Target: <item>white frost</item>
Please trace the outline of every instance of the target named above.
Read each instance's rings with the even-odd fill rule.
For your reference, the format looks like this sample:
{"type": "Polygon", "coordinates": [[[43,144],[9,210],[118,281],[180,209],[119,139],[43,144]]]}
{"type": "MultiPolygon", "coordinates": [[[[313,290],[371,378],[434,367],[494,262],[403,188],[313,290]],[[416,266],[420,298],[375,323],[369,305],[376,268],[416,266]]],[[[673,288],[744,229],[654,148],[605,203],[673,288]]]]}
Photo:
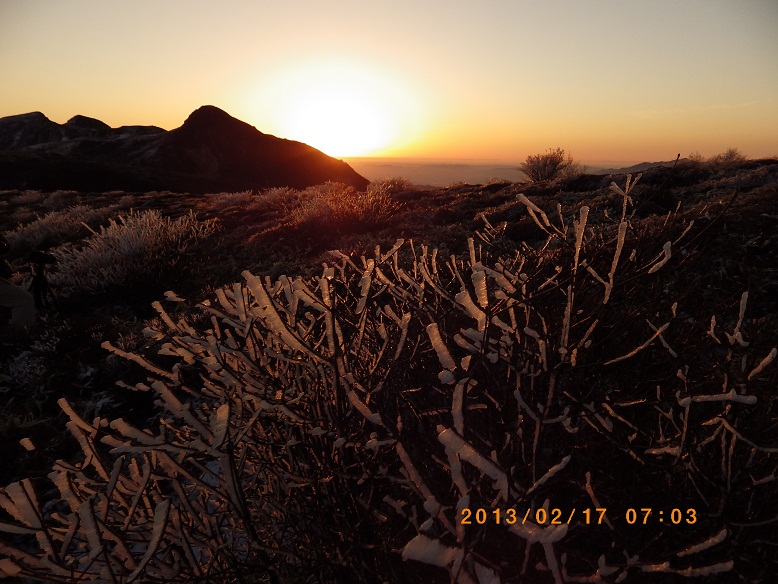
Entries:
{"type": "Polygon", "coordinates": [[[726,529],[722,529],[720,532],[700,543],[684,549],[677,553],[677,557],[681,557],[698,553],[723,542],[727,538],[728,533],[726,529]]]}
{"type": "Polygon", "coordinates": [[[743,395],[739,394],[733,389],[728,392],[721,394],[708,395],[688,396],[684,398],[678,398],[678,402],[681,407],[688,407],[691,402],[703,402],[728,401],[752,405],[757,402],[757,396],[749,395],[743,395]]]}
{"type": "Polygon", "coordinates": [[[778,348],[773,348],[769,354],[758,364],[756,368],[751,371],[746,379],[750,380],[757,375],[767,366],[778,356],[778,348]]]}
{"type": "Polygon", "coordinates": [[[456,548],[446,546],[439,542],[425,535],[420,534],[407,543],[403,550],[402,555],[403,560],[415,560],[435,566],[444,567],[452,565],[461,551],[456,548]]]}
{"type": "Polygon", "coordinates": [[[665,454],[674,456],[678,457],[681,452],[681,446],[664,446],[666,447],[646,449],[645,454],[660,455],[665,454]]]}
{"type": "Polygon", "coordinates": [[[466,461],[475,466],[483,473],[489,476],[496,481],[496,487],[500,492],[502,499],[507,500],[508,493],[508,484],[507,475],[492,461],[479,453],[452,429],[438,425],[437,428],[439,441],[447,448],[454,450],[462,460],[466,461]]]}
{"type": "Polygon", "coordinates": [[[664,244],[663,248],[663,252],[664,256],[655,264],[648,270],[649,274],[655,273],[671,259],[671,242],[669,241],[664,244]]]}
{"type": "Polygon", "coordinates": [[[441,337],[437,323],[432,323],[426,327],[426,331],[441,364],[447,370],[452,371],[456,368],[456,364],[441,337]]]}
{"type": "Polygon", "coordinates": [[[552,467],[539,479],[527,490],[527,496],[529,494],[552,478],[556,474],[566,467],[566,465],[570,462],[571,456],[569,455],[563,458],[558,464],[552,467]]]}

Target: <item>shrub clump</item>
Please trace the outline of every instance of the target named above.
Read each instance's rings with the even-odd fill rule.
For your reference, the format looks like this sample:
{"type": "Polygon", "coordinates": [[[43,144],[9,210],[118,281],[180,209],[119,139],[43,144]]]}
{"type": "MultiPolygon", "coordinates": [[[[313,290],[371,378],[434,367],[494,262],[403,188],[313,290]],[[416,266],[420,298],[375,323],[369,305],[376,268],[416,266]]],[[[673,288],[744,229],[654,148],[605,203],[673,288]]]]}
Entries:
{"type": "Polygon", "coordinates": [[[321,229],[333,229],[345,231],[362,231],[371,229],[387,222],[400,207],[399,203],[392,198],[393,188],[404,188],[398,184],[376,183],[371,184],[366,191],[358,191],[352,187],[339,183],[327,182],[301,191],[296,206],[290,209],[290,221],[294,226],[313,228],[317,231],[321,229]]]}
{"type": "Polygon", "coordinates": [[[523,172],[531,182],[541,182],[554,180],[560,178],[569,178],[573,177],[581,172],[580,165],[574,161],[571,155],[565,156],[565,150],[558,148],[547,152],[535,155],[529,155],[525,161],[519,165],[519,170],[523,172]]]}
{"type": "Polygon", "coordinates": [[[708,163],[712,165],[731,165],[747,161],[747,157],[734,147],[730,147],[725,152],[712,156],[708,159],[708,163]]]}
{"type": "Polygon", "coordinates": [[[239,192],[224,192],[207,196],[210,208],[217,211],[224,211],[230,209],[234,209],[245,208],[257,199],[257,195],[252,191],[243,191],[239,192]]]}
{"type": "Polygon", "coordinates": [[[110,219],[108,224],[77,245],[66,244],[51,251],[58,263],[58,270],[51,275],[50,281],[61,291],[67,294],[78,290],[96,292],[127,283],[128,279],[146,276],[160,270],[169,270],[189,247],[214,233],[218,227],[218,221],[214,219],[200,221],[192,213],[175,219],[163,216],[158,210],[147,210],[142,212],[132,211],[115,219],[110,219]]]}
{"type": "Polygon", "coordinates": [[[101,225],[116,211],[117,207],[113,205],[102,207],[92,207],[84,205],[79,205],[60,210],[52,211],[40,217],[5,234],[12,247],[26,250],[57,245],[80,238],[89,230],[101,225]]]}
{"type": "Polygon", "coordinates": [[[706,158],[697,151],[690,153],[686,159],[691,163],[697,165],[705,165],[709,167],[722,166],[729,166],[747,161],[747,156],[741,153],[737,147],[731,147],[723,152],[706,158]]]}
{"type": "Polygon", "coordinates": [[[375,194],[382,193],[391,196],[401,194],[414,189],[414,185],[407,179],[403,177],[392,177],[373,181],[368,185],[367,192],[375,194]]]}

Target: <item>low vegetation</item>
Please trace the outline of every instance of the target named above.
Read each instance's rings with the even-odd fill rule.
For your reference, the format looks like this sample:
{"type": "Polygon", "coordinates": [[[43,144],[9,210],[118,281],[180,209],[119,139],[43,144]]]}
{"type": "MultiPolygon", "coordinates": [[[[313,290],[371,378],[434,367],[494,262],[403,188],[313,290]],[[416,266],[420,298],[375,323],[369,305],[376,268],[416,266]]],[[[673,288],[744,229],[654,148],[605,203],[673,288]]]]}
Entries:
{"type": "Polygon", "coordinates": [[[567,179],[574,178],[585,170],[579,164],[575,162],[569,153],[565,158],[565,150],[557,148],[544,153],[533,155],[529,155],[524,162],[519,165],[519,169],[526,175],[529,181],[534,182],[552,181],[556,179],[567,179]]]}
{"type": "Polygon", "coordinates": [[[697,152],[690,154],[688,158],[691,162],[699,164],[706,164],[719,167],[724,166],[742,163],[746,161],[747,157],[738,150],[737,148],[731,147],[724,152],[710,157],[706,159],[697,152]]]}
{"type": "MultiPolygon", "coordinates": [[[[778,273],[774,207],[778,162],[767,160],[649,169],[640,177],[581,176],[557,185],[497,183],[420,192],[402,180],[375,183],[363,194],[340,185],[201,196],[114,193],[78,203],[105,207],[110,201],[132,196],[134,211],[119,210],[78,240],[52,241],[49,251],[61,259],[51,278],[60,294],[60,313],[47,314],[33,338],[5,337],[0,388],[8,404],[0,423],[0,436],[18,466],[4,468],[0,504],[0,575],[55,581],[444,582],[672,582],[707,577],[718,582],[759,582],[774,574],[775,471],[778,452],[774,439],[778,273]],[[69,271],[105,273],[141,257],[108,288],[63,284],[69,271]],[[178,235],[144,251],[112,241],[162,239],[164,229],[178,235]],[[145,296],[127,305],[122,290],[142,290],[145,296]],[[152,287],[145,266],[162,257],[152,287]],[[83,253],[79,269],[66,262],[83,253]]],[[[6,192],[4,201],[23,195],[43,208],[47,197],[6,192]]],[[[34,224],[0,226],[7,234],[34,224]]],[[[23,250],[10,258],[21,267],[23,250]]]]}
{"type": "Polygon", "coordinates": [[[59,268],[52,276],[51,283],[65,294],[69,295],[83,291],[99,291],[115,289],[131,281],[143,280],[165,271],[175,270],[178,259],[185,254],[192,245],[205,239],[218,229],[217,220],[199,221],[192,213],[175,219],[165,217],[156,209],[119,215],[118,219],[109,218],[107,226],[101,226],[98,231],[90,230],[90,236],[76,244],[67,244],[57,247],[52,255],[56,258],[59,268]]]}

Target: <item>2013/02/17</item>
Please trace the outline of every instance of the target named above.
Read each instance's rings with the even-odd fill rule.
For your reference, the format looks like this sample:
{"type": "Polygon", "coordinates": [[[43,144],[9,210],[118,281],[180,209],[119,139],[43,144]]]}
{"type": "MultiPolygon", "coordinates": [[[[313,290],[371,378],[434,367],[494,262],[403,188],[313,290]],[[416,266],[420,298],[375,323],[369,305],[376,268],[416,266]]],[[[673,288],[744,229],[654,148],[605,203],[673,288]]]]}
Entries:
{"type": "Polygon", "coordinates": [[[477,524],[483,525],[489,522],[498,525],[503,524],[512,525],[520,521],[522,525],[530,521],[539,525],[552,525],[571,524],[575,516],[582,515],[584,524],[601,524],[606,520],[606,508],[585,509],[578,511],[574,508],[568,514],[557,507],[552,509],[538,508],[533,512],[528,508],[522,518],[515,508],[502,510],[498,509],[489,510],[482,508],[475,509],[465,508],[461,512],[460,524],[465,525],[477,524]]]}

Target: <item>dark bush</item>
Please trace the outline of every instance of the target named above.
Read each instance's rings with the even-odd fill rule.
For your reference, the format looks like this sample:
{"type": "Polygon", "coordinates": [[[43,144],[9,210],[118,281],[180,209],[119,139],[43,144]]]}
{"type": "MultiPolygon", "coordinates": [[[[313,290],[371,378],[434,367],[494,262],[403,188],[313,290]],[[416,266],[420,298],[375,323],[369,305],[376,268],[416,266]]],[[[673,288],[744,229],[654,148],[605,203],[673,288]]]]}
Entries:
{"type": "Polygon", "coordinates": [[[571,178],[580,172],[580,168],[578,164],[574,162],[570,154],[565,159],[565,152],[562,148],[557,148],[546,153],[528,156],[524,163],[519,165],[519,169],[533,182],[543,182],[565,177],[571,178]]]}

